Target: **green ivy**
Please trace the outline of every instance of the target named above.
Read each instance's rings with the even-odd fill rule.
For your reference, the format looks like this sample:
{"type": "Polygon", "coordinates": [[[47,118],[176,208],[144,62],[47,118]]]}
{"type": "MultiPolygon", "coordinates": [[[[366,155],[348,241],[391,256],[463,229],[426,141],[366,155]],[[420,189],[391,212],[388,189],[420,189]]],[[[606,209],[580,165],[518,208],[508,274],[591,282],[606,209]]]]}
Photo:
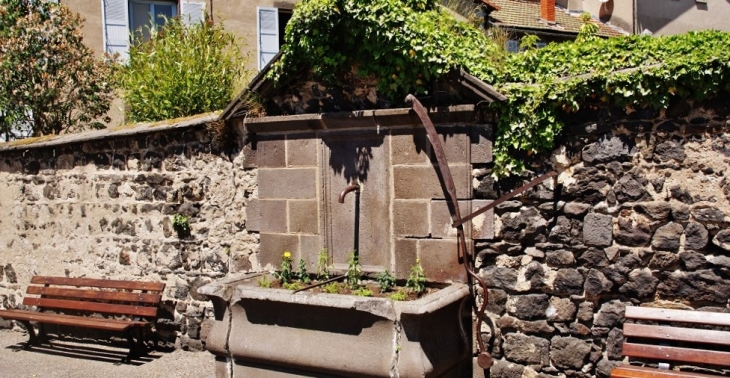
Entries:
{"type": "Polygon", "coordinates": [[[531,154],[549,152],[554,146],[555,137],[563,130],[562,114],[579,111],[584,106],[614,106],[625,108],[629,112],[634,109],[649,108],[659,109],[667,106],[673,97],[704,99],[723,90],[730,90],[730,33],[715,31],[702,31],[667,37],[634,36],[580,41],[549,45],[543,49],[526,51],[511,55],[506,62],[502,76],[497,82],[497,89],[508,97],[507,102],[491,104],[499,114],[495,135],[495,161],[494,174],[498,177],[518,173],[525,169],[524,163],[531,154]]]}
{"type": "Polygon", "coordinates": [[[287,25],[282,57],[274,66],[270,77],[281,84],[287,82],[307,68],[317,78],[332,83],[338,83],[344,78],[366,78],[371,77],[378,78],[379,93],[398,103],[409,93],[426,94],[431,81],[456,67],[463,67],[492,83],[497,76],[494,65],[484,59],[496,46],[478,29],[472,25],[459,22],[432,0],[304,0],[298,4],[291,20],[287,25]]]}
{"type": "Polygon", "coordinates": [[[620,106],[629,110],[648,107],[664,108],[674,96],[702,99],[730,86],[730,34],[717,31],[703,31],[668,37],[632,36],[598,39],[591,24],[586,22],[577,41],[550,45],[541,49],[530,49],[511,55],[504,61],[498,52],[501,48],[474,25],[457,21],[434,0],[305,0],[298,4],[287,29],[281,57],[268,76],[281,85],[291,82],[304,72],[308,72],[318,79],[336,85],[356,78],[376,78],[380,95],[398,103],[408,93],[427,94],[431,81],[459,66],[482,80],[493,85],[508,97],[508,101],[491,104],[497,115],[494,150],[494,176],[499,177],[520,173],[533,155],[549,152],[563,129],[562,115],[577,111],[586,106],[620,106]]]}

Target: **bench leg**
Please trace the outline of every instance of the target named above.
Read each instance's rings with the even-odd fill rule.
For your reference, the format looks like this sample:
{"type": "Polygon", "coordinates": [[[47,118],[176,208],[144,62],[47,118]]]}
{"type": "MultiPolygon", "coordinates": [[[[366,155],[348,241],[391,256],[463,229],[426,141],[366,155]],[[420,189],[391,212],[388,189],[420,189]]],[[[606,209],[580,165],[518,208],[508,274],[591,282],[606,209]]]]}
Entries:
{"type": "Polygon", "coordinates": [[[126,335],[128,343],[129,349],[128,355],[126,357],[122,362],[130,363],[132,359],[143,356],[147,355],[147,351],[144,344],[144,330],[140,327],[131,327],[126,330],[126,335]],[[138,338],[135,342],[135,335],[138,338]]]}
{"type": "Polygon", "coordinates": [[[29,321],[24,321],[20,320],[19,322],[25,327],[29,335],[29,339],[24,348],[26,349],[30,349],[33,345],[38,345],[40,340],[41,339],[37,336],[33,327],[29,321]]]}

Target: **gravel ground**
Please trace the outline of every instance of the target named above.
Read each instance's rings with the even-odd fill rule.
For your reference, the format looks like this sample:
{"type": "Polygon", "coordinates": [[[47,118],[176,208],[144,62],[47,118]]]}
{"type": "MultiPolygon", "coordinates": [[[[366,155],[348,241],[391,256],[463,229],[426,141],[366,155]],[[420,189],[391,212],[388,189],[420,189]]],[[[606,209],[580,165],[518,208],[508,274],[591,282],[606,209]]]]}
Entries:
{"type": "Polygon", "coordinates": [[[214,378],[214,356],[207,352],[189,352],[178,350],[169,353],[154,351],[147,357],[136,360],[131,364],[115,364],[126,355],[126,350],[93,344],[51,340],[52,346],[35,347],[30,350],[20,349],[28,337],[25,333],[7,330],[0,330],[0,377],[24,378],[29,377],[47,378],[64,377],[93,378],[119,377],[124,378],[214,378]]]}

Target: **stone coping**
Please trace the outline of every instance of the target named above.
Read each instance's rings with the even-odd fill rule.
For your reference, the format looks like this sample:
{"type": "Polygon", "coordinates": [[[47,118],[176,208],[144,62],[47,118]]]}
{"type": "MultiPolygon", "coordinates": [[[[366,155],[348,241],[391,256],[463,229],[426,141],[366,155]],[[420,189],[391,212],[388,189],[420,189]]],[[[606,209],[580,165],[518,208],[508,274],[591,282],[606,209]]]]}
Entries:
{"type": "MultiPolygon", "coordinates": [[[[411,108],[397,108],[392,109],[364,110],[360,111],[329,113],[294,115],[260,117],[256,118],[245,118],[244,125],[248,131],[258,133],[276,133],[302,131],[359,129],[368,128],[407,126],[417,127],[422,122],[411,108]]],[[[429,109],[429,115],[434,123],[474,123],[476,106],[468,104],[429,109]]]]}
{"type": "Polygon", "coordinates": [[[219,112],[211,112],[192,116],[154,122],[150,122],[126,125],[98,130],[91,130],[82,132],[22,139],[4,143],[0,143],[0,152],[45,148],[78,143],[90,142],[121,137],[126,137],[170,130],[177,129],[191,128],[205,123],[219,120],[219,112]]]}

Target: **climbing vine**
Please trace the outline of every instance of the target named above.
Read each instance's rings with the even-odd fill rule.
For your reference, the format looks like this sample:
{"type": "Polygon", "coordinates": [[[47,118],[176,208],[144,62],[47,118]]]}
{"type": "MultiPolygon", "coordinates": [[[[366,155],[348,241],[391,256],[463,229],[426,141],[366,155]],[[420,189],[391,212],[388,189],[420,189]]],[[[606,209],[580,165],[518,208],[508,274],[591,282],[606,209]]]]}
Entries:
{"type": "Polygon", "coordinates": [[[522,172],[530,155],[549,152],[563,127],[562,116],[588,106],[618,106],[630,110],[647,107],[662,108],[675,96],[703,98],[730,88],[730,34],[717,31],[703,31],[668,37],[632,36],[598,40],[587,26],[578,40],[512,54],[505,60],[496,58],[501,48],[472,23],[459,22],[433,0],[305,0],[299,3],[287,27],[282,57],[268,75],[280,84],[292,81],[306,70],[318,79],[335,84],[354,78],[378,78],[379,94],[397,102],[408,93],[427,94],[432,81],[454,68],[461,67],[482,80],[493,85],[508,97],[508,101],[491,104],[496,114],[494,175],[499,177],[522,172]]]}

